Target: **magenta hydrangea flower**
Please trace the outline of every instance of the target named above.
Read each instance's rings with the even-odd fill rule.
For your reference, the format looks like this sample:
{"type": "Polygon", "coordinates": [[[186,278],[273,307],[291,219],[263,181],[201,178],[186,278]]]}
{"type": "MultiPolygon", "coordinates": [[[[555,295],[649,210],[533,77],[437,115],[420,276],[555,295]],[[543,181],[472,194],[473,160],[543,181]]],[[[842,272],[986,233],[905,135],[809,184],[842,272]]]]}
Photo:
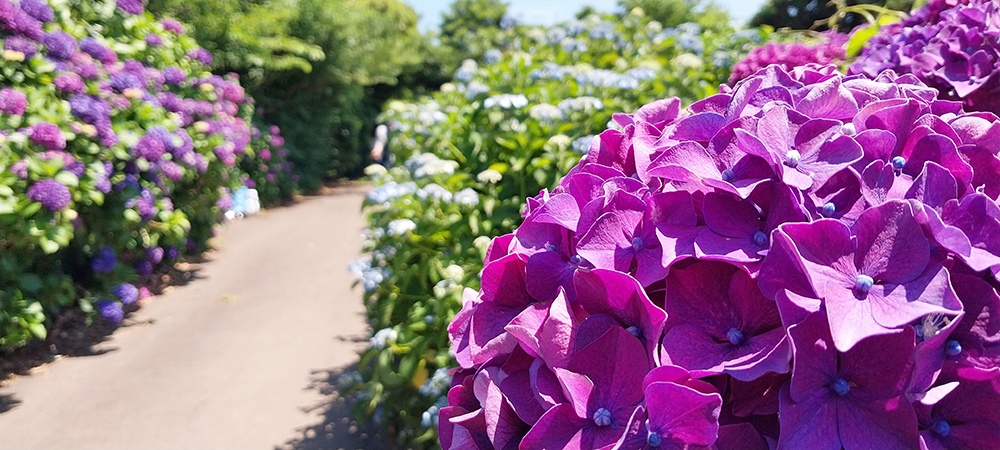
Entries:
{"type": "Polygon", "coordinates": [[[27,96],[22,92],[16,90],[10,87],[5,87],[0,90],[0,112],[12,115],[23,115],[27,106],[27,96]]]}
{"type": "Polygon", "coordinates": [[[823,33],[822,42],[812,45],[794,42],[785,43],[773,42],[768,42],[761,46],[753,48],[744,59],[736,63],[729,78],[729,82],[733,84],[752,75],[772,64],[777,64],[786,70],[812,63],[817,64],[835,64],[846,60],[846,46],[849,36],[832,30],[823,33]]]}
{"type": "Polygon", "coordinates": [[[848,68],[850,74],[863,74],[872,78],[889,68],[899,74],[912,73],[924,83],[940,92],[940,98],[961,101],[967,111],[989,111],[1000,115],[1000,42],[997,38],[1000,33],[1000,5],[994,0],[932,0],[901,22],[886,25],[869,41],[859,58],[848,68]]]}
{"type": "Polygon", "coordinates": [[[58,125],[48,122],[39,122],[26,129],[26,133],[30,139],[34,142],[44,146],[50,150],[63,150],[66,146],[66,142],[65,137],[58,125]]]}
{"type": "Polygon", "coordinates": [[[835,348],[822,313],[813,313],[802,322],[788,329],[796,359],[790,383],[782,388],[780,414],[782,425],[778,448],[811,448],[820,449],[843,448],[847,450],[878,448],[901,450],[919,448],[916,415],[912,406],[903,394],[912,367],[913,329],[908,327],[903,333],[867,338],[849,352],[840,352],[835,348]]]}
{"type": "Polygon", "coordinates": [[[155,33],[148,33],[145,37],[145,42],[150,46],[155,47],[159,47],[163,45],[163,41],[162,37],[155,33]]]}
{"type": "Polygon", "coordinates": [[[34,201],[42,203],[43,206],[51,211],[58,211],[68,206],[72,199],[71,194],[67,186],[57,180],[51,179],[44,179],[36,182],[29,187],[26,194],[27,198],[34,201]]]}
{"type": "Polygon", "coordinates": [[[85,88],[84,81],[78,74],[71,72],[64,72],[59,75],[53,80],[53,84],[61,91],[69,93],[82,94],[85,88]]]}
{"type": "Polygon", "coordinates": [[[963,416],[915,411],[940,399],[951,380],[996,383],[1000,378],[1000,237],[1000,119],[990,113],[967,113],[911,75],[843,76],[832,66],[810,65],[789,70],[773,65],[682,110],[679,99],[656,100],[632,114],[613,115],[619,127],[596,136],[582,160],[552,189],[527,200],[522,223],[512,234],[495,238],[487,249],[480,291],[466,290],[461,309],[447,327],[458,365],[448,406],[439,411],[438,431],[444,448],[743,448],[914,449],[930,442],[938,421],[956,429],[961,421],[980,420],[952,447],[987,448],[996,441],[991,431],[969,438],[977,430],[992,430],[993,417],[970,410],[963,416]]]}

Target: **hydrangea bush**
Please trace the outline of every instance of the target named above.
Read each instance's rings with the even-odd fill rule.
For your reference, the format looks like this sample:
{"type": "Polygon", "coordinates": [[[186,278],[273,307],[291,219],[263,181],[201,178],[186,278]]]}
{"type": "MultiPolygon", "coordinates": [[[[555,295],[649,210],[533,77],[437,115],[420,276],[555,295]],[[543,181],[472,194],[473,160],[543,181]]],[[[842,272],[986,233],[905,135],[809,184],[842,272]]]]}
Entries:
{"type": "Polygon", "coordinates": [[[288,194],[293,187],[276,129],[265,140],[252,124],[253,104],[234,76],[220,77],[207,72],[211,56],[184,34],[184,26],[173,20],[158,21],[143,10],[143,1],[88,1],[0,0],[0,38],[4,50],[0,62],[0,142],[0,228],[0,263],[1,347],[22,346],[31,336],[45,337],[47,320],[74,303],[117,323],[134,297],[121,283],[135,286],[152,282],[153,271],[203,247],[221,217],[217,203],[230,189],[254,181],[275,200],[288,194]]]}
{"type": "Polygon", "coordinates": [[[657,98],[676,95],[690,102],[715,92],[728,74],[728,67],[766,34],[755,30],[735,34],[690,23],[668,29],[636,12],[619,22],[597,15],[551,28],[515,26],[508,29],[508,45],[487,53],[483,61],[466,61],[439,93],[414,103],[390,102],[382,118],[393,123],[389,148],[396,154],[396,166],[388,170],[375,166],[368,169],[376,187],[369,193],[364,211],[370,227],[365,233],[369,255],[349,267],[365,290],[364,298],[375,339],[361,357],[361,374],[345,377],[345,385],[360,377],[352,390],[360,394],[357,412],[362,420],[374,422],[400,446],[426,449],[437,445],[438,410],[447,405],[448,369],[458,365],[450,351],[446,326],[461,308],[462,287],[477,288],[490,237],[511,233],[520,222],[526,198],[544,189],[553,189],[589,149],[594,136],[607,128],[615,111],[632,111],[657,98]]]}
{"type": "Polygon", "coordinates": [[[848,73],[861,74],[875,78],[882,70],[891,69],[900,74],[911,73],[927,85],[938,90],[942,99],[961,101],[967,111],[988,111],[1000,115],[1000,24],[1000,3],[994,0],[930,0],[926,6],[915,11],[903,21],[882,26],[877,34],[868,41],[861,55],[849,68],[848,73]]]}
{"type": "Polygon", "coordinates": [[[606,130],[592,141],[588,154],[554,188],[529,199],[522,224],[512,233],[490,241],[480,290],[465,289],[462,309],[449,324],[449,336],[458,364],[438,424],[442,448],[600,448],[837,449],[996,448],[1000,443],[1000,296],[997,292],[1000,256],[994,234],[1000,228],[999,118],[989,113],[964,113],[960,103],[944,100],[914,76],[883,72],[874,79],[839,74],[835,66],[810,65],[786,71],[776,65],[683,109],[678,98],[654,101],[632,114],[615,114],[620,129],[606,130]]]}

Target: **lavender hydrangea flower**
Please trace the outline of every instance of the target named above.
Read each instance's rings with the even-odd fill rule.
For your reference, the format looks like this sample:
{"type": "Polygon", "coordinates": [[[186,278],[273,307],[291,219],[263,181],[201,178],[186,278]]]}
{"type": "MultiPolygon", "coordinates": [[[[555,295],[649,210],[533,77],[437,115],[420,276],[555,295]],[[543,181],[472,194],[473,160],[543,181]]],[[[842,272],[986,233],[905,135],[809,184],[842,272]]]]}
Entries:
{"type": "Polygon", "coordinates": [[[0,90],[0,112],[12,115],[23,115],[27,106],[27,96],[22,92],[16,90],[10,87],[5,87],[0,90]]]}
{"type": "Polygon", "coordinates": [[[178,86],[186,80],[186,75],[184,71],[178,67],[174,66],[169,66],[163,69],[162,74],[164,78],[164,82],[169,85],[178,86]]]}
{"type": "Polygon", "coordinates": [[[126,283],[122,283],[117,285],[112,289],[112,293],[120,300],[122,304],[130,304],[134,303],[138,300],[139,290],[134,285],[126,283]]]}
{"type": "Polygon", "coordinates": [[[54,32],[46,33],[41,42],[48,48],[48,55],[56,59],[65,60],[70,60],[75,54],[77,50],[77,42],[75,37],[64,31],[56,31],[54,32]]]}
{"type": "Polygon", "coordinates": [[[112,272],[117,264],[117,260],[113,249],[107,246],[101,247],[91,261],[93,272],[104,273],[112,272]]]}
{"type": "Polygon", "coordinates": [[[28,162],[25,158],[16,162],[10,166],[10,171],[20,178],[22,179],[26,179],[28,175],[28,162]]]}
{"type": "Polygon", "coordinates": [[[40,203],[45,207],[51,211],[58,211],[68,206],[72,199],[71,193],[67,187],[59,181],[52,179],[44,179],[36,182],[29,187],[26,194],[27,198],[40,203]]]}

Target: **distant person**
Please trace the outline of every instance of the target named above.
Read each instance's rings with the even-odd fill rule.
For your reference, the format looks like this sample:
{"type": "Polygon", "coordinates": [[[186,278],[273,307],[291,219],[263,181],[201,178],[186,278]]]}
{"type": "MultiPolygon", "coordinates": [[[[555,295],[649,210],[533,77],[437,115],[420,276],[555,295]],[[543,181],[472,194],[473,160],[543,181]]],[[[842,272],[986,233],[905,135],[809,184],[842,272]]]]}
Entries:
{"type": "Polygon", "coordinates": [[[373,144],[370,155],[375,162],[387,168],[391,168],[393,161],[393,156],[391,152],[388,148],[388,136],[392,123],[380,123],[376,126],[374,135],[373,144]]]}

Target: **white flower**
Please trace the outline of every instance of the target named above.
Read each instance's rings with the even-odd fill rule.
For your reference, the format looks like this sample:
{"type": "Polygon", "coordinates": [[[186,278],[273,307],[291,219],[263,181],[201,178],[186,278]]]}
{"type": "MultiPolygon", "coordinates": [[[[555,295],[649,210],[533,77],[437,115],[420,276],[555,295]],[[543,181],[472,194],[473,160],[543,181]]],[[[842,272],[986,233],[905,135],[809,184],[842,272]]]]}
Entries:
{"type": "Polygon", "coordinates": [[[453,199],[454,202],[459,204],[466,205],[479,205],[479,196],[477,192],[471,188],[466,188],[454,194],[453,199]]]}
{"type": "Polygon", "coordinates": [[[602,101],[597,98],[589,96],[584,96],[580,97],[563,99],[559,104],[558,108],[563,111],[586,111],[590,109],[599,110],[603,109],[604,106],[602,101]]]}
{"type": "Polygon", "coordinates": [[[524,94],[502,94],[489,97],[483,103],[483,108],[491,108],[495,106],[499,106],[504,109],[517,108],[522,108],[528,105],[528,100],[524,94]]]}
{"type": "Polygon", "coordinates": [[[437,282],[432,289],[433,293],[436,298],[441,299],[451,292],[452,292],[461,288],[454,280],[448,279],[444,279],[437,282]]]}
{"type": "Polygon", "coordinates": [[[475,247],[485,254],[490,244],[491,240],[488,236],[480,236],[475,239],[473,243],[475,247]]]}
{"type": "Polygon", "coordinates": [[[391,236],[398,235],[402,235],[417,228],[416,225],[412,220],[408,219],[400,219],[392,221],[388,224],[388,234],[391,236]]]}
{"type": "Polygon", "coordinates": [[[477,180],[481,182],[486,183],[494,184],[499,183],[502,179],[502,174],[495,170],[491,169],[487,169],[477,175],[477,180]]]}
{"type": "Polygon", "coordinates": [[[572,142],[571,138],[563,134],[559,134],[553,136],[549,138],[548,143],[554,146],[558,147],[562,147],[569,146],[572,142]]]}
{"type": "Polygon", "coordinates": [[[558,120],[562,120],[564,118],[562,109],[547,103],[542,103],[537,105],[532,106],[529,111],[529,116],[541,122],[548,123],[552,123],[558,120]]]}
{"type": "Polygon", "coordinates": [[[674,58],[673,63],[676,66],[683,69],[697,69],[703,65],[701,58],[691,53],[683,53],[674,58]]]}
{"type": "Polygon", "coordinates": [[[480,82],[471,82],[465,89],[467,99],[472,100],[482,94],[490,93],[490,87],[480,82]]]}
{"type": "Polygon", "coordinates": [[[416,194],[419,199],[423,201],[431,198],[441,200],[447,202],[451,202],[453,194],[445,188],[435,183],[431,183],[418,190],[416,194]]]}
{"type": "Polygon", "coordinates": [[[383,350],[390,341],[394,342],[398,338],[398,334],[393,328],[385,328],[375,333],[369,342],[371,347],[383,350]]]}
{"type": "Polygon", "coordinates": [[[455,79],[460,81],[467,82],[471,81],[475,75],[478,68],[478,64],[474,60],[470,59],[465,59],[462,64],[456,71],[454,75],[455,79]]]}
{"type": "Polygon", "coordinates": [[[465,273],[464,269],[460,266],[453,264],[448,266],[444,269],[443,274],[446,278],[459,282],[464,277],[465,273]]]}
{"type": "Polygon", "coordinates": [[[592,142],[595,136],[593,135],[589,135],[580,138],[576,140],[572,143],[572,147],[575,152],[581,154],[587,154],[591,148],[592,142]]]}
{"type": "Polygon", "coordinates": [[[497,49],[490,49],[485,52],[484,59],[484,63],[489,64],[494,64],[498,62],[502,59],[503,55],[501,51],[497,49]]]}
{"type": "Polygon", "coordinates": [[[365,175],[369,176],[384,175],[387,173],[387,169],[383,166],[379,164],[372,164],[364,168],[365,175]]]}

